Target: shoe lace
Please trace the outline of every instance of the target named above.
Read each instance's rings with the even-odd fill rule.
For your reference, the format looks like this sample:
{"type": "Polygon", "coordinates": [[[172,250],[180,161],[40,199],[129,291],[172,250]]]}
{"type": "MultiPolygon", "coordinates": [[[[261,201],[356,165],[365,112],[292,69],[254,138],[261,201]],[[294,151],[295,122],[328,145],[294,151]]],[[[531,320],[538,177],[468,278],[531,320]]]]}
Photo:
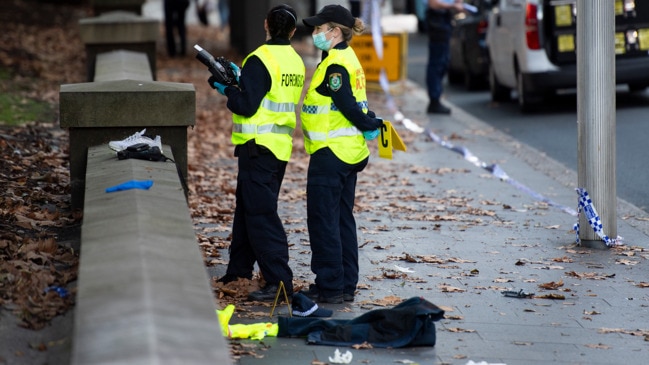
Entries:
{"type": "Polygon", "coordinates": [[[127,143],[136,141],[144,134],[145,130],[143,130],[139,132],[136,132],[132,135],[123,140],[122,142],[127,143]]]}

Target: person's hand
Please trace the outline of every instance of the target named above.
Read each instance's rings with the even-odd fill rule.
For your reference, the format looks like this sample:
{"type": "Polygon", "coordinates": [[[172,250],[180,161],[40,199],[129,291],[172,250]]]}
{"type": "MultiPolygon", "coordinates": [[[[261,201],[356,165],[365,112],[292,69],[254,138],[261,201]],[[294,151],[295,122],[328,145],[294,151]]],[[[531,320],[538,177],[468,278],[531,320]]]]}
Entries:
{"type": "Polygon", "coordinates": [[[239,79],[241,71],[240,72],[240,68],[235,64],[236,63],[230,62],[230,68],[233,70],[234,74],[236,77],[237,84],[239,83],[239,79]]]}
{"type": "Polygon", "coordinates": [[[208,83],[212,88],[217,90],[220,94],[225,95],[225,91],[226,85],[219,83],[214,76],[210,76],[209,80],[208,78],[208,83]]]}
{"type": "Polygon", "coordinates": [[[375,130],[368,131],[364,131],[363,134],[365,140],[373,140],[377,138],[380,132],[379,133],[379,129],[375,129],[375,130]]]}

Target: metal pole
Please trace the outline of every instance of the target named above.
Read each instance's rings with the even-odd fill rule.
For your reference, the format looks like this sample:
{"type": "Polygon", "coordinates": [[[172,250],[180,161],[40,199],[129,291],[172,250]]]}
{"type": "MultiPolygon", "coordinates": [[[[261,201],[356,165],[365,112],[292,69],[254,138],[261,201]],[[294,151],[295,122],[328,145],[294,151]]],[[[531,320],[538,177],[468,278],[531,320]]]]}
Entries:
{"type": "MultiPolygon", "coordinates": [[[[577,96],[578,118],[578,186],[584,188],[588,192],[601,219],[604,233],[612,238],[617,237],[616,208],[616,170],[615,166],[616,148],[616,130],[615,107],[616,103],[615,84],[615,41],[614,36],[615,24],[614,1],[606,0],[577,0],[577,96]]],[[[606,247],[589,224],[585,214],[581,214],[579,219],[582,244],[594,247],[606,247]]]]}

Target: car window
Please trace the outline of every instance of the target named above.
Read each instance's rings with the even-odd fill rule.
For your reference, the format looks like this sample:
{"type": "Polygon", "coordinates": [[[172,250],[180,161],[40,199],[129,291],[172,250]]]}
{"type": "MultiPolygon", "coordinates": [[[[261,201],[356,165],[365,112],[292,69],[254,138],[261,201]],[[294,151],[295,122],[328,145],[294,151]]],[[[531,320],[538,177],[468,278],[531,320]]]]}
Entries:
{"type": "Polygon", "coordinates": [[[511,8],[520,8],[524,5],[525,1],[526,0],[499,0],[500,7],[504,9],[511,8]]]}

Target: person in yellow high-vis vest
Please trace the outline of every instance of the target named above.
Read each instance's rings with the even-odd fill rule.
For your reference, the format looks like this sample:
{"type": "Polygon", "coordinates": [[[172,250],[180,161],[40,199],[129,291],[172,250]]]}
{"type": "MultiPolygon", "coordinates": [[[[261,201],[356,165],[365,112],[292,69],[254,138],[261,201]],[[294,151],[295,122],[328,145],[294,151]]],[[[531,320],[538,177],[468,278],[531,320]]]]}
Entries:
{"type": "Polygon", "coordinates": [[[254,263],[258,265],[266,285],[248,295],[248,300],[273,301],[281,281],[290,297],[293,291],[293,275],[288,263],[289,259],[287,237],[277,210],[279,191],[292,150],[292,135],[296,125],[296,109],[301,97],[305,74],[305,67],[302,59],[291,46],[290,39],[295,34],[297,18],[295,10],[287,5],[279,5],[268,11],[264,24],[267,35],[266,43],[256,49],[244,59],[237,86],[226,86],[215,81],[212,76],[208,81],[210,85],[228,98],[227,107],[233,114],[232,140],[238,160],[236,203],[227,271],[218,281],[226,283],[242,278],[252,278],[254,263]]]}
{"type": "Polygon", "coordinates": [[[361,19],[353,17],[348,9],[339,5],[326,5],[314,16],[303,19],[305,25],[314,28],[312,34],[315,46],[323,51],[322,58],[313,75],[305,97],[300,115],[304,137],[306,151],[310,156],[307,181],[307,223],[312,253],[311,270],[316,275],[315,282],[303,293],[314,300],[326,303],[341,303],[345,301],[353,301],[359,274],[357,233],[353,212],[357,175],[367,165],[370,153],[365,139],[376,139],[383,121],[368,109],[364,71],[354,51],[348,44],[354,34],[359,34],[365,29],[361,19]]]}

